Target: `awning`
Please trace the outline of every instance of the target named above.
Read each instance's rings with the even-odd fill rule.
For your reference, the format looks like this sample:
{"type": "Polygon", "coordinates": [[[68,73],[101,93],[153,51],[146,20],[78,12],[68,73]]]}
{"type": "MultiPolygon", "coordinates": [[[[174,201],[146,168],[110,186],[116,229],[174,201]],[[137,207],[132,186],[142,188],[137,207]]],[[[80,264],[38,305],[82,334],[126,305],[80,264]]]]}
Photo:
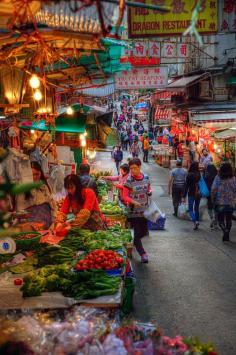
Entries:
{"type": "MultiPolygon", "coordinates": [[[[84,133],[85,131],[85,119],[81,117],[77,118],[65,118],[64,117],[56,119],[56,132],[73,133],[84,133]]],[[[42,121],[34,122],[26,121],[28,122],[23,122],[20,126],[21,129],[33,130],[46,131],[52,130],[53,128],[46,125],[44,120],[40,120],[42,121]]]]}
{"type": "Polygon", "coordinates": [[[214,135],[214,136],[216,139],[223,140],[233,138],[235,138],[236,134],[236,131],[231,129],[227,129],[219,132],[215,132],[214,135]]]}
{"type": "Polygon", "coordinates": [[[83,95],[85,95],[95,97],[105,97],[111,95],[115,92],[115,87],[114,83],[109,83],[111,84],[101,85],[100,87],[88,88],[82,88],[78,90],[79,93],[83,93],[83,95]]]}
{"type": "Polygon", "coordinates": [[[165,108],[161,108],[160,106],[157,106],[155,114],[155,120],[168,120],[170,117],[170,110],[165,108]]]}
{"type": "Polygon", "coordinates": [[[209,76],[209,73],[204,73],[204,74],[189,76],[178,79],[173,82],[166,87],[166,91],[174,91],[178,92],[185,91],[186,88],[204,79],[209,76]]]}
{"type": "Polygon", "coordinates": [[[193,122],[206,123],[219,123],[224,122],[222,123],[232,122],[236,122],[236,111],[230,112],[226,112],[206,112],[192,113],[191,116],[193,122]]]}

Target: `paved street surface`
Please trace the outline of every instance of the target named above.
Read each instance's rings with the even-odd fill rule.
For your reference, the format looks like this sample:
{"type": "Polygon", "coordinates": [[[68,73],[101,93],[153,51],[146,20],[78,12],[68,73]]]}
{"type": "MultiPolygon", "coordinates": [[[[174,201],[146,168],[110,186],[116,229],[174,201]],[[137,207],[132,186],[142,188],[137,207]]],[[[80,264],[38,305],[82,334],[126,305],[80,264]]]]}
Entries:
{"type": "MultiPolygon", "coordinates": [[[[144,244],[150,259],[149,264],[141,265],[139,256],[135,253],[133,260],[137,279],[134,314],[135,319],[145,322],[152,321],[157,322],[167,335],[173,336],[180,334],[184,336],[196,335],[203,341],[212,341],[221,355],[236,355],[236,221],[231,234],[232,243],[222,244],[221,231],[210,231],[207,214],[204,215],[204,219],[198,231],[193,231],[191,222],[177,219],[172,215],[172,205],[167,189],[169,170],[160,167],[153,163],[143,164],[143,171],[149,174],[152,184],[154,200],[158,202],[160,208],[167,214],[166,230],[150,232],[150,237],[144,238],[144,244]]],[[[99,153],[98,158],[102,163],[103,168],[114,167],[114,163],[110,160],[110,153],[99,153]]]]}

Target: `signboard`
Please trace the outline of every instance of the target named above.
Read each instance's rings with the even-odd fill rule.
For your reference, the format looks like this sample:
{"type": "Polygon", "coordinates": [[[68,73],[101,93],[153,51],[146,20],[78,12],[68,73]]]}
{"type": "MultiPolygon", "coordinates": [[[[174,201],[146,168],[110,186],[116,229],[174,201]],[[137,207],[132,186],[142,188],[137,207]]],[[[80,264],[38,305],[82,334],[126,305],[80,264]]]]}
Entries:
{"type": "Polygon", "coordinates": [[[125,54],[128,58],[128,61],[134,66],[150,66],[159,65],[160,63],[161,50],[161,46],[160,42],[154,41],[136,41],[133,48],[129,50],[127,50],[125,54]]]}
{"type": "Polygon", "coordinates": [[[222,32],[236,32],[236,5],[235,1],[229,0],[221,0],[219,4],[219,30],[222,32]]]}
{"type": "MultiPolygon", "coordinates": [[[[143,8],[129,8],[129,38],[141,38],[152,36],[154,37],[159,36],[174,35],[179,36],[188,28],[191,22],[191,17],[198,0],[143,0],[139,2],[157,5],[168,6],[171,10],[167,13],[162,13],[154,10],[143,8]]],[[[202,0],[202,8],[197,21],[197,28],[200,33],[213,33],[217,31],[217,0],[202,0]]]]}
{"type": "Polygon", "coordinates": [[[115,75],[115,85],[116,89],[144,89],[159,88],[163,88],[167,85],[168,75],[168,67],[146,67],[142,68],[136,68],[130,71],[122,72],[122,75],[115,75]]]}

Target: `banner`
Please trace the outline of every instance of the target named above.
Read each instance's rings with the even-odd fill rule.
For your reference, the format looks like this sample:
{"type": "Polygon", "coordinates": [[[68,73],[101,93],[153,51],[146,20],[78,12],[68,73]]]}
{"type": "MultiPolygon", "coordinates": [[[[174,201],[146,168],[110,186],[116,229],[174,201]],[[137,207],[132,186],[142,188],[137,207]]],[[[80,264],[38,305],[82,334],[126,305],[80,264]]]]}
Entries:
{"type": "Polygon", "coordinates": [[[133,48],[126,51],[125,54],[128,58],[128,61],[134,66],[150,66],[159,65],[160,63],[161,50],[161,46],[160,42],[154,41],[135,41],[134,44],[133,48]]]}
{"type": "Polygon", "coordinates": [[[130,71],[122,72],[122,75],[115,75],[115,85],[116,89],[143,89],[162,88],[166,87],[168,79],[168,67],[147,67],[145,68],[136,68],[130,71]]]}
{"type": "MultiPolygon", "coordinates": [[[[170,12],[165,13],[157,12],[159,11],[143,8],[129,8],[128,17],[129,15],[129,37],[132,38],[156,36],[176,35],[177,36],[181,35],[190,25],[192,13],[196,5],[198,0],[143,0],[139,2],[150,4],[166,6],[170,7],[170,12]]],[[[197,26],[199,33],[213,33],[217,32],[217,0],[203,0],[201,12],[199,14],[197,22],[197,26]]]]}
{"type": "Polygon", "coordinates": [[[236,5],[235,1],[231,0],[221,0],[219,4],[219,30],[222,32],[236,32],[236,5]]]}

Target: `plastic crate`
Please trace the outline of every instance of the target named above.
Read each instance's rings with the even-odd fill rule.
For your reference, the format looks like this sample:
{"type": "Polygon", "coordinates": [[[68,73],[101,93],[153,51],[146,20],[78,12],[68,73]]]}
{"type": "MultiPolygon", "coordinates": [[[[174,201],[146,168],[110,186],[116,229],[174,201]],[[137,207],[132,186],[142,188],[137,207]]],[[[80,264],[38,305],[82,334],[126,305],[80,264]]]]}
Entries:
{"type": "Polygon", "coordinates": [[[158,222],[154,223],[150,221],[148,221],[148,229],[151,230],[163,230],[165,229],[165,225],[166,219],[165,217],[161,217],[156,221],[158,222]]]}

